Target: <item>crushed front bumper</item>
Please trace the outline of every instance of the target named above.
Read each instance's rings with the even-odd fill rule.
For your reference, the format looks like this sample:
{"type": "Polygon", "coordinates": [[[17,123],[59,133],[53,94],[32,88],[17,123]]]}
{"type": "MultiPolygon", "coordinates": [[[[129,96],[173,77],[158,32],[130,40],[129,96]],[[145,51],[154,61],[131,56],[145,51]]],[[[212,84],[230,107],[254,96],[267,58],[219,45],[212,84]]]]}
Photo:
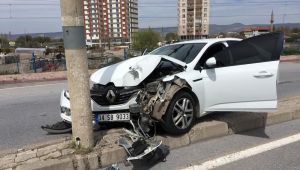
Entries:
{"type": "MultiPolygon", "coordinates": [[[[99,116],[97,115],[102,114],[120,114],[129,113],[129,105],[136,103],[136,96],[133,96],[127,103],[119,105],[101,106],[96,103],[92,100],[91,101],[91,106],[93,114],[93,124],[97,124],[100,123],[99,116]]],[[[61,92],[60,99],[60,105],[61,111],[60,116],[63,120],[64,121],[70,123],[72,122],[71,116],[70,103],[70,97],[68,91],[64,90],[61,92]]],[[[112,122],[129,122],[129,120],[118,120],[120,121],[113,120],[112,122]]],[[[110,122],[111,121],[104,121],[106,122],[110,122]]]]}

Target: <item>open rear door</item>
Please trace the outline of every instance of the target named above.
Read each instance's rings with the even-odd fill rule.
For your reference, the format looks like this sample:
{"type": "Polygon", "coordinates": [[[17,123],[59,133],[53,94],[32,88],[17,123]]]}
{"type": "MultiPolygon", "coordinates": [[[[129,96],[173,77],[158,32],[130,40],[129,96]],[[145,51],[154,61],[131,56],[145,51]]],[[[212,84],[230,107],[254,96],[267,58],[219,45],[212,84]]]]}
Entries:
{"type": "Polygon", "coordinates": [[[217,62],[217,67],[210,69],[206,69],[207,78],[205,80],[205,85],[206,111],[267,111],[274,111],[277,107],[277,78],[280,55],[282,51],[284,38],[283,33],[271,33],[250,38],[237,43],[229,47],[215,55],[217,62]]]}

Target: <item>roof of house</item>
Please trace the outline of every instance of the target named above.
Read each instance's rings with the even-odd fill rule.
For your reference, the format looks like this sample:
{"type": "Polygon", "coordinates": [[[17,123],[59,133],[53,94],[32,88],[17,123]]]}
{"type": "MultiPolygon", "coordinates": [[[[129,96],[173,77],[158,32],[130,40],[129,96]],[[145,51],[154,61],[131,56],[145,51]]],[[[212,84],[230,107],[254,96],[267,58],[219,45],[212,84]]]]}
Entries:
{"type": "Polygon", "coordinates": [[[255,27],[247,27],[243,29],[243,32],[247,32],[260,31],[270,31],[271,29],[271,27],[267,26],[259,26],[255,27]]]}

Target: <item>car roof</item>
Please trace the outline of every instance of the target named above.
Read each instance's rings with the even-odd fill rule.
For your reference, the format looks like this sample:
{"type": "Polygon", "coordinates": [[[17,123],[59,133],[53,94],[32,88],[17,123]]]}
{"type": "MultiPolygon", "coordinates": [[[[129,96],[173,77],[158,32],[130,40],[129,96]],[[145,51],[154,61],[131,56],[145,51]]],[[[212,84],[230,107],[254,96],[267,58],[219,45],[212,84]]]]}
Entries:
{"type": "Polygon", "coordinates": [[[179,44],[194,43],[205,43],[210,44],[218,42],[229,41],[240,41],[243,39],[233,38],[212,38],[210,39],[202,39],[194,40],[184,41],[176,43],[174,44],[179,44]]]}

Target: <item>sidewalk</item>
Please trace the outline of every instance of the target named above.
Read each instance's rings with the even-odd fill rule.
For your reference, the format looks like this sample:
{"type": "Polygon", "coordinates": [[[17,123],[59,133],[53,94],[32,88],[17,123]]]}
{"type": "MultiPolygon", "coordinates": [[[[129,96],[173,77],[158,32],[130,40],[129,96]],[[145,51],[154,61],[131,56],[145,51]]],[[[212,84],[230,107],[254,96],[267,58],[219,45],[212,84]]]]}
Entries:
{"type": "MultiPolygon", "coordinates": [[[[0,75],[0,84],[11,84],[15,83],[34,82],[49,81],[62,80],[66,80],[67,78],[66,71],[60,71],[58,72],[52,72],[34,73],[25,74],[7,75],[0,75]]],[[[300,56],[296,55],[293,55],[289,56],[282,56],[281,58],[281,62],[295,62],[300,61],[300,56]]],[[[97,70],[90,70],[89,73],[91,74],[97,70]]]]}

